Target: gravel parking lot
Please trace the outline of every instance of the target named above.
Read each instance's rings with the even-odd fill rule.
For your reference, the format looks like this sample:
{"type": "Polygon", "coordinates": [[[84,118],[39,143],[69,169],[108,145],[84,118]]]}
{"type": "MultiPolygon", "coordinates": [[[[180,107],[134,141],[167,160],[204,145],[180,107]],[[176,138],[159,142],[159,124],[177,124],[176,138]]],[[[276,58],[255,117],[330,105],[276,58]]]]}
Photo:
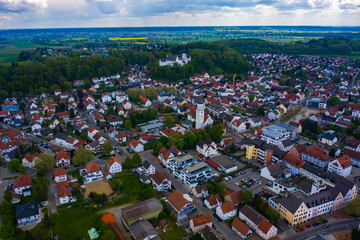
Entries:
{"type": "Polygon", "coordinates": [[[240,182],[243,178],[243,180],[248,180],[249,176],[252,179],[256,179],[257,181],[258,182],[253,184],[249,187],[247,188],[245,188],[250,190],[255,194],[262,190],[265,186],[265,185],[268,181],[267,179],[260,177],[260,173],[257,171],[251,168],[244,170],[245,172],[245,174],[237,176],[238,177],[233,178],[227,182],[225,183],[232,188],[237,191],[238,190],[243,189],[239,186],[242,185],[240,182]],[[259,179],[262,183],[260,186],[259,183],[259,179]],[[238,186],[234,183],[239,183],[240,185],[238,186]]]}

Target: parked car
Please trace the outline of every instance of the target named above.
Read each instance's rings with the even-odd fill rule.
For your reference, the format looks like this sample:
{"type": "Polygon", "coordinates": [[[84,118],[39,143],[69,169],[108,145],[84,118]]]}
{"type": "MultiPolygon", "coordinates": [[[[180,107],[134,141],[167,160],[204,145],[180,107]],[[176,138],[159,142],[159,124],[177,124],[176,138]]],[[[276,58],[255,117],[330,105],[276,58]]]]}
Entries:
{"type": "Polygon", "coordinates": [[[311,228],[311,225],[310,224],[306,226],[307,229],[311,228]]]}
{"type": "Polygon", "coordinates": [[[325,225],[324,224],[323,229],[325,229],[329,228],[329,225],[325,225]]]}
{"type": "Polygon", "coordinates": [[[317,222],[312,224],[313,227],[316,227],[321,224],[317,222]]]}
{"type": "Polygon", "coordinates": [[[299,232],[302,232],[306,229],[303,227],[299,229],[299,232]]]}
{"type": "Polygon", "coordinates": [[[328,223],[328,219],[327,221],[326,219],[321,222],[324,224],[328,223]]]}

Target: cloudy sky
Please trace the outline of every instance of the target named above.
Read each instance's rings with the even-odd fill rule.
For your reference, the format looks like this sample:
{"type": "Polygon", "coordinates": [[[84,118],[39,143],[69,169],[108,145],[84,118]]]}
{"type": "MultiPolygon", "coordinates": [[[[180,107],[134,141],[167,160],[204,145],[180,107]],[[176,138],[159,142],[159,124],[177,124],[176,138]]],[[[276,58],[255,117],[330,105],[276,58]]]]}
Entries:
{"type": "Polygon", "coordinates": [[[360,0],[0,0],[0,29],[20,28],[99,27],[174,26],[218,26],[222,25],[229,26],[258,25],[313,25],[336,26],[360,26],[360,0]]]}

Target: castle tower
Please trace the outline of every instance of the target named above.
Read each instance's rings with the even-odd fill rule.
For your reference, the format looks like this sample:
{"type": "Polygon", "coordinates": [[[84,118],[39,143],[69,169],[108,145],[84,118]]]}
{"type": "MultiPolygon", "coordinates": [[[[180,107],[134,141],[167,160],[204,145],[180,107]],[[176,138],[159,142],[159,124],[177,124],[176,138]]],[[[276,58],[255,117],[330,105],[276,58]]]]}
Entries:
{"type": "Polygon", "coordinates": [[[202,129],[204,126],[204,115],[205,107],[204,102],[203,104],[202,102],[197,104],[196,115],[196,123],[195,128],[198,129],[202,129]]]}

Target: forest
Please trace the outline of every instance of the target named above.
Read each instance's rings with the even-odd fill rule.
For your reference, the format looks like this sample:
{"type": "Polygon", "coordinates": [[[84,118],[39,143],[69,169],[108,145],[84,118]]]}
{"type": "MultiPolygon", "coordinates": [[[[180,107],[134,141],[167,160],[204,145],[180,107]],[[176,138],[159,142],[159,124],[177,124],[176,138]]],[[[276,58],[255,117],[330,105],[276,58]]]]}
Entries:
{"type": "Polygon", "coordinates": [[[263,40],[257,39],[239,39],[223,40],[217,41],[217,43],[234,49],[243,54],[260,53],[267,53],[290,54],[296,54],[319,55],[350,55],[354,52],[360,52],[360,40],[335,38],[321,38],[317,40],[311,40],[307,42],[298,41],[285,43],[271,42],[263,40]]]}
{"type": "Polygon", "coordinates": [[[242,54],[257,53],[307,54],[312,55],[349,55],[360,50],[360,40],[355,40],[332,38],[323,38],[318,40],[312,40],[306,43],[302,42],[278,43],[255,39],[245,39],[223,40],[215,42],[192,42],[184,44],[165,44],[150,48],[146,46],[133,46],[125,50],[119,50],[108,46],[108,57],[103,57],[90,51],[67,49],[65,57],[41,57],[45,49],[40,49],[19,53],[19,59],[23,61],[29,61],[25,64],[19,64],[15,62],[10,65],[0,65],[0,100],[10,96],[15,97],[21,97],[29,93],[36,94],[42,92],[51,91],[59,87],[69,91],[72,87],[72,82],[79,79],[86,80],[87,87],[91,78],[111,75],[125,71],[131,65],[148,66],[148,76],[157,80],[177,81],[189,79],[190,76],[206,71],[211,75],[216,74],[222,74],[229,75],[234,73],[246,75],[251,66],[242,54]],[[191,55],[193,61],[182,67],[178,66],[170,67],[159,67],[158,61],[168,55],[185,53],[191,55]]]}

